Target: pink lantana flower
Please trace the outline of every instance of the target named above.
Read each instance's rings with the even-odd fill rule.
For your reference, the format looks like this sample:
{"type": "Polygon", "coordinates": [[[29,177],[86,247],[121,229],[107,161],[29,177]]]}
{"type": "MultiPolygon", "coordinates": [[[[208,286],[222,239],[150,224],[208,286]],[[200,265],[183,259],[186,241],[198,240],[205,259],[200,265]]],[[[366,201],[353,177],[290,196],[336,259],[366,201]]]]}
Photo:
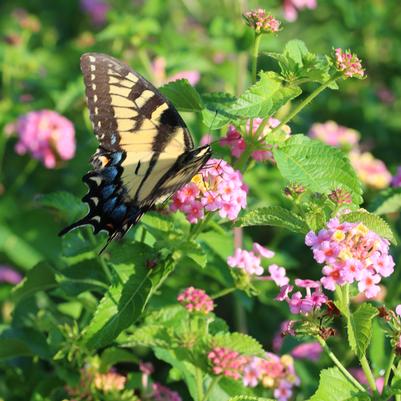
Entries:
{"type": "Polygon", "coordinates": [[[197,289],[193,287],[187,287],[177,298],[178,302],[179,302],[190,312],[200,312],[204,314],[207,314],[213,311],[214,305],[212,299],[207,295],[205,291],[201,289],[197,289]]]}
{"type": "Polygon", "coordinates": [[[317,0],[284,0],[283,3],[283,7],[284,17],[287,21],[292,22],[294,22],[298,17],[298,10],[301,10],[306,8],[309,9],[315,9],[317,6],[317,0]]]}
{"type": "Polygon", "coordinates": [[[380,288],[377,284],[381,281],[381,277],[389,277],[394,271],[394,261],[389,252],[389,241],[382,238],[374,232],[369,230],[363,223],[353,223],[345,222],[341,223],[335,218],[329,221],[326,228],[319,231],[317,235],[311,232],[305,237],[305,243],[312,248],[315,260],[319,263],[325,264],[322,270],[323,276],[320,281],[325,289],[334,291],[336,286],[356,282],[360,291],[368,298],[373,298],[379,293],[380,288]],[[317,241],[320,236],[325,241],[317,241]]]}
{"type": "Polygon", "coordinates": [[[281,287],[286,285],[289,283],[289,279],[286,275],[286,271],[284,267],[281,267],[276,264],[271,264],[268,268],[271,278],[275,283],[277,286],[281,287]]]}
{"type": "Polygon", "coordinates": [[[390,184],[392,180],[391,174],[388,170],[384,162],[375,158],[370,152],[361,153],[358,151],[352,151],[349,155],[351,163],[357,174],[360,180],[369,187],[376,189],[382,189],[387,188],[390,184]]]}
{"type": "Polygon", "coordinates": [[[270,258],[274,256],[274,252],[271,251],[257,243],[254,243],[252,252],[238,248],[235,250],[234,255],[227,258],[227,263],[230,267],[235,268],[243,269],[247,274],[261,276],[264,270],[261,264],[261,258],[270,258]]]}
{"type": "Polygon", "coordinates": [[[355,147],[358,143],[360,138],[360,133],[353,129],[343,126],[339,125],[334,121],[328,121],[324,123],[314,123],[311,127],[308,134],[311,137],[319,140],[329,145],[337,147],[344,147],[351,148],[355,147]]]}
{"type": "Polygon", "coordinates": [[[158,86],[180,79],[186,79],[193,87],[199,82],[200,78],[200,72],[196,70],[186,70],[180,71],[172,75],[167,76],[166,71],[166,59],[163,57],[157,57],[152,61],[151,67],[155,84],[158,86]]]}
{"type": "Polygon", "coordinates": [[[69,160],[75,155],[75,130],[73,124],[66,118],[54,111],[48,110],[40,110],[27,113],[18,119],[16,128],[19,139],[15,147],[16,153],[21,154],[30,153],[34,158],[39,160],[48,168],[55,168],[57,164],[60,160],[69,160]]]}
{"type": "Polygon", "coordinates": [[[106,21],[106,17],[110,7],[106,1],[102,0],[81,0],[80,3],[82,9],[90,16],[91,22],[95,25],[103,25],[106,21]]]}
{"type": "Polygon", "coordinates": [[[344,78],[355,77],[361,79],[365,76],[365,72],[362,66],[360,59],[354,54],[353,54],[348,50],[345,51],[339,48],[335,49],[335,56],[336,66],[337,70],[342,72],[344,78]]]}
{"type": "Polygon", "coordinates": [[[323,350],[322,346],[317,342],[310,342],[308,343],[303,343],[299,345],[292,349],[291,354],[294,358],[299,359],[305,359],[313,361],[317,361],[321,358],[320,357],[323,350]]]}
{"type": "MultiPolygon", "coordinates": [[[[269,118],[262,131],[258,133],[258,129],[263,122],[263,119],[259,118],[255,118],[253,121],[253,125],[251,130],[250,124],[250,120],[247,121],[246,132],[243,136],[234,126],[229,126],[226,136],[220,139],[220,145],[229,147],[233,156],[239,159],[248,146],[252,146],[251,157],[257,161],[263,161],[267,160],[274,162],[272,151],[271,152],[272,146],[266,143],[266,138],[272,130],[280,124],[280,121],[274,118],[269,118]]],[[[288,125],[285,125],[280,129],[286,139],[290,136],[291,130],[288,125]]]]}
{"type": "Polygon", "coordinates": [[[244,13],[243,17],[247,25],[253,29],[258,33],[277,33],[280,28],[280,21],[274,18],[271,14],[267,13],[265,9],[258,9],[250,11],[244,13]]]}
{"type": "Polygon", "coordinates": [[[232,220],[236,219],[241,209],[245,208],[248,188],[243,182],[241,173],[233,168],[223,160],[211,159],[200,172],[200,173],[193,177],[192,182],[186,185],[173,195],[170,207],[170,211],[181,211],[185,213],[187,218],[190,223],[195,223],[204,218],[206,212],[218,212],[220,217],[232,220]]]}

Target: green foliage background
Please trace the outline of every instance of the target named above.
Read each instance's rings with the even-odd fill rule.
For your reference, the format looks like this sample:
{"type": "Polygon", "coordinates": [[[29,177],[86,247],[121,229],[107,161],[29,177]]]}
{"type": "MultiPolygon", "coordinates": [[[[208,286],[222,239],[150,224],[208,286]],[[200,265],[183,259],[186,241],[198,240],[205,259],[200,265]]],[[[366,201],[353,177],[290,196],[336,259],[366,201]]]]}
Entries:
{"type": "MultiPolygon", "coordinates": [[[[89,318],[87,314],[96,308],[97,296],[82,295],[86,289],[95,290],[105,279],[100,263],[94,256],[86,232],[62,243],[56,232],[83,212],[86,208],[75,200],[86,191],[80,179],[89,167],[88,160],[97,146],[89,121],[83,95],[84,89],[79,66],[79,56],[86,51],[104,52],[128,61],[133,68],[154,82],[150,62],[157,56],[165,57],[167,77],[183,70],[198,70],[202,76],[196,90],[202,95],[211,92],[227,92],[238,95],[250,85],[249,54],[253,36],[241,20],[241,11],[258,6],[268,9],[278,18],[282,17],[282,1],[149,0],[145,1],[110,0],[110,10],[105,25],[94,27],[76,0],[62,1],[40,0],[13,1],[0,2],[0,171],[0,264],[11,265],[27,276],[42,259],[50,262],[38,265],[40,281],[36,286],[34,277],[19,299],[18,291],[11,296],[11,286],[0,285],[0,301],[3,305],[18,303],[13,316],[16,331],[7,333],[10,318],[5,312],[0,321],[4,349],[19,349],[18,369],[9,370],[10,359],[0,362],[0,397],[12,401],[26,400],[38,385],[52,387],[52,383],[41,381],[39,370],[27,378],[26,372],[38,365],[32,355],[49,358],[55,353],[31,319],[38,315],[44,332],[50,333],[55,347],[60,333],[49,316],[55,316],[59,323],[89,318]],[[6,135],[6,126],[24,113],[43,108],[53,109],[69,118],[76,127],[77,150],[75,158],[52,171],[37,165],[22,186],[18,186],[29,165],[29,156],[18,156],[13,149],[17,138],[6,135]],[[38,29],[23,28],[11,14],[18,7],[25,8],[38,29]],[[53,290],[57,298],[60,287],[67,295],[57,304],[49,305],[49,298],[37,290],[53,290]],[[53,266],[63,268],[61,259],[71,263],[63,279],[59,279],[53,266]],[[79,287],[74,285],[74,279],[86,279],[79,287]],[[29,94],[33,98],[22,102],[21,96],[29,94]],[[13,37],[19,45],[9,44],[13,37]],[[64,191],[74,195],[54,193],[64,191]]],[[[295,38],[302,39],[313,53],[329,53],[333,47],[351,48],[362,59],[368,75],[366,81],[348,80],[341,84],[341,91],[325,91],[291,123],[292,133],[306,133],[312,123],[332,120],[361,131],[363,147],[385,161],[392,173],[401,162],[401,3],[397,0],[321,0],[316,9],[301,11],[297,21],[283,24],[283,31],[262,41],[259,69],[279,71],[277,65],[267,52],[281,52],[286,42],[295,38]],[[381,102],[378,92],[385,89],[394,96],[390,102],[381,102]]],[[[184,287],[194,285],[214,293],[233,283],[224,260],[233,250],[231,226],[227,224],[218,230],[201,234],[202,250],[195,243],[189,246],[187,259],[173,255],[177,263],[174,274],[168,277],[163,288],[150,302],[153,308],[174,304],[177,293],[184,287]]],[[[270,283],[263,283],[256,299],[239,292],[218,302],[217,315],[225,319],[233,330],[246,330],[268,349],[281,321],[287,317],[286,306],[273,301],[277,289],[270,283]]],[[[286,267],[297,277],[319,278],[319,274],[309,250],[303,245],[303,236],[280,229],[262,226],[245,228],[245,245],[249,247],[253,239],[278,251],[275,262],[286,267]]],[[[286,181],[272,166],[258,165],[245,178],[250,187],[249,207],[287,204],[281,193],[286,181]]],[[[302,382],[297,400],[307,399],[317,388],[318,372],[329,363],[324,356],[319,363],[297,362],[296,367],[302,382]]],[[[129,233],[128,239],[137,239],[145,229],[161,240],[171,228],[169,219],[152,215],[144,219],[143,227],[129,233]]],[[[374,348],[370,353],[376,374],[383,368],[384,337],[373,327],[374,348]]],[[[137,288],[134,276],[123,272],[133,251],[124,248],[114,256],[121,280],[131,281],[132,288],[137,288]]],[[[203,124],[200,114],[182,113],[197,141],[210,127],[203,124]]],[[[392,307],[401,301],[399,281],[401,273],[397,269],[387,287],[387,298],[392,307]]],[[[367,191],[363,205],[375,210],[373,199],[378,195],[367,191]]],[[[158,374],[165,379],[168,373],[167,365],[158,362],[158,374]]],[[[285,340],[283,352],[290,350],[296,340],[290,338],[285,340]]],[[[138,348],[138,358],[154,358],[143,348],[138,348]]],[[[159,359],[169,362],[167,351],[160,346],[159,359]]],[[[396,239],[400,232],[399,220],[392,219],[396,239]]],[[[309,83],[300,99],[308,95],[315,85],[309,83]]],[[[126,316],[118,316],[117,327],[123,327],[126,316]]],[[[397,213],[400,202],[396,201],[389,211],[397,213]]],[[[58,381],[60,376],[50,375],[48,381],[58,381]]],[[[176,384],[182,394],[188,394],[182,385],[176,384]]],[[[144,300],[129,300],[139,307],[144,300]]],[[[105,346],[97,336],[95,346],[105,346]]],[[[340,339],[334,339],[334,347],[341,346],[340,339]]],[[[351,366],[354,358],[345,356],[351,366]]],[[[215,136],[225,133],[214,130],[215,136]]],[[[164,277],[151,278],[162,282],[164,277]]],[[[396,263],[400,252],[396,249],[396,263]]],[[[84,334],[90,338],[90,329],[84,334]]]]}

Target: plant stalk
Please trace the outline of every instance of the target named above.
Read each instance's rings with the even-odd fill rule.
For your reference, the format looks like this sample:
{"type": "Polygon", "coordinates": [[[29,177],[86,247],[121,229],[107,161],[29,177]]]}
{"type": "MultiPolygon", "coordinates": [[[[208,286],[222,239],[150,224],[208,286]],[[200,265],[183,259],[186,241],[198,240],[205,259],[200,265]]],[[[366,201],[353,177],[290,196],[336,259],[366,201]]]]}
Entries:
{"type": "Polygon", "coordinates": [[[212,380],[206,392],[202,401],[208,401],[209,397],[211,393],[211,392],[215,386],[219,382],[222,377],[223,376],[215,376],[212,380]]]}
{"type": "Polygon", "coordinates": [[[394,361],[396,356],[394,351],[392,351],[390,355],[390,357],[387,368],[385,373],[384,380],[383,388],[385,388],[388,384],[389,379],[393,366],[394,361]]]}
{"type": "Polygon", "coordinates": [[[251,66],[252,78],[252,83],[255,83],[257,79],[257,68],[258,60],[259,50],[262,34],[258,33],[255,32],[255,37],[254,44],[252,52],[252,62],[251,66]]]}
{"type": "Polygon", "coordinates": [[[357,389],[363,392],[366,392],[366,390],[349,372],[342,364],[335,355],[330,349],[325,341],[322,337],[318,335],[316,337],[318,341],[327,354],[333,362],[349,382],[353,384],[357,389]]]}
{"type": "Polygon", "coordinates": [[[336,81],[339,77],[340,76],[336,75],[335,76],[327,80],[327,81],[317,88],[308,96],[293,109],[281,122],[277,127],[273,128],[270,134],[272,134],[277,131],[278,131],[286,124],[291,120],[302,110],[315,98],[325,89],[331,84],[336,81]]]}
{"type": "Polygon", "coordinates": [[[202,373],[200,369],[200,368],[197,367],[195,370],[196,387],[197,391],[197,399],[200,401],[204,400],[203,399],[204,394],[203,390],[202,373]]]}

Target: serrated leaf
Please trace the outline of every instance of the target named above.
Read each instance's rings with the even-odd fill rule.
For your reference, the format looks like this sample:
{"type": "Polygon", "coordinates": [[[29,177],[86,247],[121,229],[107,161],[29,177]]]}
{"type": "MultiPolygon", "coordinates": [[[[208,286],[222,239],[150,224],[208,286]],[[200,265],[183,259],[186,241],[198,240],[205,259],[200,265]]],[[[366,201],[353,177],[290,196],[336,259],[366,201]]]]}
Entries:
{"type": "Polygon", "coordinates": [[[341,150],[322,143],[316,140],[312,140],[302,135],[294,135],[285,142],[284,144],[273,150],[274,157],[280,172],[288,181],[299,183],[312,191],[327,194],[337,188],[342,188],[351,194],[352,198],[354,204],[359,205],[362,201],[362,187],[347,157],[341,150]]]}
{"type": "Polygon", "coordinates": [[[171,82],[159,88],[160,92],[170,100],[178,110],[186,112],[199,112],[204,109],[204,105],[202,100],[199,94],[194,87],[191,86],[189,82],[185,79],[179,79],[179,80],[171,82]]]}
{"type": "Polygon", "coordinates": [[[319,386],[316,392],[308,401],[345,401],[358,394],[358,390],[351,384],[337,368],[328,368],[330,369],[325,369],[320,372],[320,377],[319,386]]]}
{"type": "Polygon", "coordinates": [[[369,208],[369,210],[378,215],[393,213],[399,211],[401,208],[401,188],[389,188],[379,194],[373,201],[369,208]]]}
{"type": "Polygon", "coordinates": [[[109,344],[125,329],[137,320],[141,314],[145,306],[152,287],[152,283],[146,270],[141,271],[137,270],[126,282],[113,285],[100,302],[94,315],[91,321],[85,330],[84,338],[89,348],[99,348],[109,344]]]}
{"type": "Polygon", "coordinates": [[[292,212],[279,206],[270,206],[252,210],[248,212],[236,222],[236,225],[242,226],[269,225],[287,229],[293,232],[296,232],[304,234],[309,231],[307,224],[299,217],[292,212]]]}
{"type": "Polygon", "coordinates": [[[266,353],[265,352],[261,344],[256,340],[252,337],[242,333],[219,333],[213,336],[211,340],[213,347],[224,347],[229,348],[237,352],[245,355],[262,356],[266,353]]]}
{"type": "Polygon", "coordinates": [[[67,221],[72,221],[84,213],[85,209],[85,205],[76,197],[68,192],[63,191],[59,191],[39,196],[38,203],[42,206],[55,209],[63,213],[67,221]]]}
{"type": "Polygon", "coordinates": [[[152,257],[152,249],[143,244],[139,243],[137,244],[127,244],[115,247],[110,261],[118,274],[118,279],[110,288],[101,300],[91,321],[84,331],[84,340],[90,348],[98,348],[106,345],[110,343],[125,329],[135,322],[141,314],[145,307],[152,289],[152,284],[150,277],[151,270],[146,268],[147,260],[152,257]]]}
{"type": "Polygon", "coordinates": [[[170,343],[170,338],[167,331],[166,327],[162,325],[158,325],[146,325],[138,328],[134,330],[132,334],[126,335],[121,335],[117,340],[121,346],[130,348],[138,346],[149,347],[168,347],[170,343]]]}
{"type": "Polygon", "coordinates": [[[13,301],[17,304],[22,300],[33,295],[39,291],[46,291],[55,288],[57,288],[58,284],[56,280],[55,274],[51,266],[47,263],[41,262],[28,272],[26,276],[21,283],[18,284],[14,289],[12,293],[12,297],[13,301]]]}
{"type": "Polygon", "coordinates": [[[301,91],[299,87],[285,87],[279,75],[273,72],[260,73],[260,79],[253,85],[249,88],[238,98],[236,102],[230,105],[228,112],[238,117],[247,119],[259,117],[264,118],[272,115],[282,106],[290,100],[300,95],[301,91]]]}
{"type": "Polygon", "coordinates": [[[229,110],[230,106],[236,102],[237,98],[229,94],[220,92],[201,95],[205,105],[205,108],[202,112],[203,123],[207,128],[211,130],[218,129],[228,124],[231,120],[235,120],[236,116],[231,114],[226,110],[229,110]]]}
{"type": "Polygon", "coordinates": [[[363,303],[365,304],[360,305],[355,312],[350,314],[347,320],[347,326],[348,338],[349,344],[354,353],[360,358],[365,355],[367,348],[369,345],[372,333],[372,319],[378,314],[378,310],[374,307],[367,303],[363,303]]]}
{"type": "Polygon", "coordinates": [[[340,221],[343,222],[347,221],[352,223],[360,222],[373,231],[377,234],[389,240],[396,245],[397,243],[393,233],[390,227],[385,220],[378,216],[370,213],[366,211],[356,211],[341,216],[340,221]]]}
{"type": "MultiPolygon", "coordinates": [[[[283,53],[269,53],[270,56],[278,61],[280,66],[282,75],[289,81],[292,82],[300,80],[304,83],[309,81],[322,83],[327,81],[330,77],[329,70],[331,62],[328,58],[309,52],[306,46],[302,41],[296,39],[288,42],[285,47],[283,53]]],[[[330,85],[330,88],[334,89],[334,85],[330,85]]]]}

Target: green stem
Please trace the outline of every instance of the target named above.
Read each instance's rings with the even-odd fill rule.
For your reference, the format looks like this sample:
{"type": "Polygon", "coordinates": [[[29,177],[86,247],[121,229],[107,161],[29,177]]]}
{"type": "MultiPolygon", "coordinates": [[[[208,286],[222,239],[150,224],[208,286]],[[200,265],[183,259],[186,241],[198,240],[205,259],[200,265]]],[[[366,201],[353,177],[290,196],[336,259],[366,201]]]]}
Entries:
{"type": "Polygon", "coordinates": [[[24,184],[28,178],[32,173],[34,171],[38,164],[38,160],[31,158],[28,162],[23,170],[18,176],[16,180],[14,182],[10,187],[8,191],[9,194],[13,194],[19,190],[24,184]]]}
{"type": "Polygon", "coordinates": [[[252,62],[251,66],[252,76],[252,83],[255,83],[257,79],[257,68],[259,51],[260,43],[262,35],[258,33],[255,32],[255,37],[254,44],[252,52],[252,62]]]}
{"type": "Polygon", "coordinates": [[[206,401],[208,400],[211,393],[216,384],[218,384],[218,383],[222,377],[223,376],[215,376],[212,380],[206,392],[202,401],[206,401]]]}
{"type": "Polygon", "coordinates": [[[335,355],[330,349],[324,339],[320,336],[316,336],[317,340],[318,340],[322,347],[333,362],[345,377],[348,380],[359,390],[363,392],[366,392],[366,390],[348,371],[342,364],[335,355]]]}
{"type": "MultiPolygon", "coordinates": [[[[366,377],[369,385],[374,394],[377,394],[377,390],[375,381],[367,359],[365,355],[358,359],[359,360],[366,377]]],[[[341,290],[343,298],[343,302],[345,310],[343,311],[345,315],[347,321],[347,325],[349,325],[351,316],[350,317],[349,304],[349,284],[347,284],[343,286],[342,285],[341,290]]]]}
{"type": "Polygon", "coordinates": [[[389,379],[393,366],[394,361],[396,356],[394,351],[392,351],[390,355],[390,357],[387,368],[385,373],[384,380],[383,388],[385,388],[388,384],[389,379]]]}
{"type": "Polygon", "coordinates": [[[212,213],[208,213],[204,219],[197,224],[191,232],[188,238],[188,241],[191,240],[195,239],[202,231],[203,229],[208,223],[212,217],[213,216],[212,213]]]}
{"type": "Polygon", "coordinates": [[[197,391],[197,398],[199,401],[203,400],[203,394],[204,396],[203,388],[202,373],[200,369],[200,368],[197,367],[195,370],[196,387],[197,391]]]}
{"type": "Polygon", "coordinates": [[[277,131],[278,131],[286,124],[291,120],[303,109],[316,97],[325,89],[331,84],[336,81],[339,77],[340,76],[336,75],[335,76],[331,78],[317,88],[291,111],[286,118],[285,117],[277,127],[273,128],[269,135],[271,135],[277,131]]]}
{"type": "Polygon", "coordinates": [[[374,377],[371,370],[367,359],[365,355],[360,358],[360,360],[361,366],[364,372],[367,379],[369,385],[372,391],[377,395],[378,393],[374,377]]]}
{"type": "Polygon", "coordinates": [[[231,287],[222,290],[215,294],[216,295],[211,296],[212,299],[217,299],[224,296],[229,294],[235,291],[236,289],[235,287],[231,287]]]}

